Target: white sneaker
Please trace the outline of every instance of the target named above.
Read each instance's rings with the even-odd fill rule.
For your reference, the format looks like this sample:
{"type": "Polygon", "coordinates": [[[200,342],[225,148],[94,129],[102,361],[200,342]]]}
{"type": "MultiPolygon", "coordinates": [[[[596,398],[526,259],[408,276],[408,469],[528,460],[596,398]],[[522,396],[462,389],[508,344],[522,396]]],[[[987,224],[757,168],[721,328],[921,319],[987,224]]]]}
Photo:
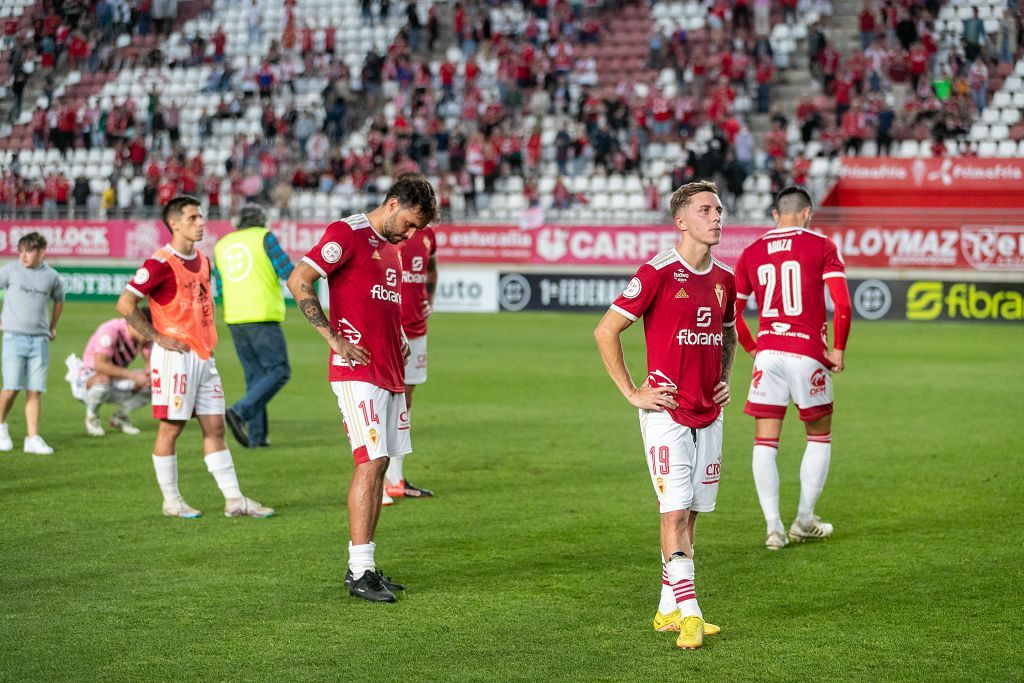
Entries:
{"type": "Polygon", "coordinates": [[[99,417],[96,415],[91,415],[87,414],[85,418],[85,426],[87,433],[91,436],[99,437],[105,435],[105,431],[102,426],[99,417]]]}
{"type": "Polygon", "coordinates": [[[814,516],[809,524],[801,524],[799,520],[794,521],[789,531],[789,535],[792,540],[797,542],[809,539],[819,539],[828,538],[833,532],[833,527],[830,523],[822,522],[819,517],[814,516]]]}
{"type": "Polygon", "coordinates": [[[225,502],[224,515],[227,517],[232,517],[247,516],[255,518],[265,518],[273,516],[275,512],[273,508],[263,506],[258,502],[248,498],[247,497],[230,499],[225,502]]]}
{"type": "Polygon", "coordinates": [[[0,423],[0,451],[5,452],[13,450],[13,443],[9,433],[8,425],[5,423],[0,423]]]}
{"type": "Polygon", "coordinates": [[[789,542],[784,532],[780,531],[773,531],[769,533],[765,542],[765,547],[769,550],[778,550],[784,548],[789,542]]]}
{"type": "Polygon", "coordinates": [[[128,416],[120,412],[113,414],[109,421],[109,425],[111,429],[118,430],[125,434],[132,435],[136,435],[140,433],[140,429],[133,424],[128,416]]]}
{"type": "Polygon", "coordinates": [[[394,505],[394,500],[386,491],[382,493],[382,506],[389,506],[394,505]]]}
{"type": "Polygon", "coordinates": [[[165,499],[162,508],[163,515],[190,519],[201,518],[202,512],[191,507],[180,496],[169,500],[165,499]]]}
{"type": "Polygon", "coordinates": [[[47,444],[39,434],[34,436],[25,438],[24,443],[23,450],[25,453],[49,455],[54,453],[54,449],[47,444]]]}

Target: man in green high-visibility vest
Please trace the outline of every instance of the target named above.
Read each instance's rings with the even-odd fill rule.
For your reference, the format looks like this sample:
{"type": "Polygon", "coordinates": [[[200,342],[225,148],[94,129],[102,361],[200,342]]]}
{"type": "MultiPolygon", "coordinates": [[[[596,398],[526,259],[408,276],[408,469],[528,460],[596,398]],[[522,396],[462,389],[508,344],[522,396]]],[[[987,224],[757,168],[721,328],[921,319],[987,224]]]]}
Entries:
{"type": "Polygon", "coordinates": [[[267,403],[289,381],[291,372],[288,361],[286,344],[281,324],[285,317],[285,305],[279,280],[286,280],[294,268],[274,235],[268,230],[266,216],[262,206],[246,204],[240,208],[235,231],[220,239],[215,246],[216,273],[223,297],[224,316],[244,372],[247,393],[225,412],[225,420],[235,438],[245,447],[262,447],[271,445],[268,436],[267,403]]]}

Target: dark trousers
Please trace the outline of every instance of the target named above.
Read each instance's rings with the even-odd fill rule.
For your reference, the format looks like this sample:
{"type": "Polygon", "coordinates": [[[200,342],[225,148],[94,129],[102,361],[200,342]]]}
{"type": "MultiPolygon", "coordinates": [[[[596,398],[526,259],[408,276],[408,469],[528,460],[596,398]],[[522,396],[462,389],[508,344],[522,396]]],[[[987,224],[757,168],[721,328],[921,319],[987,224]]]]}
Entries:
{"type": "Polygon", "coordinates": [[[246,387],[246,394],[232,406],[231,410],[247,423],[249,440],[255,445],[266,442],[268,437],[267,404],[272,398],[290,379],[290,367],[288,361],[286,343],[281,325],[275,321],[228,325],[236,351],[243,368],[246,387]]]}

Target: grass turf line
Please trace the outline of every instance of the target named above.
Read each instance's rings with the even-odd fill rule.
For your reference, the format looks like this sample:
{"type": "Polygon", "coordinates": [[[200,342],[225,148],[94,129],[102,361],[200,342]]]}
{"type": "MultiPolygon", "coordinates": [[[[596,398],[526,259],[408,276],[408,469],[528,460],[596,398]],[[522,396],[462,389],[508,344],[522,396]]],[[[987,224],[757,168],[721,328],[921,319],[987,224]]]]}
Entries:
{"type": "MultiPolygon", "coordinates": [[[[854,678],[1020,680],[1024,664],[1017,643],[1024,554],[1020,410],[1024,393],[1024,346],[1018,326],[855,323],[846,373],[838,377],[832,470],[818,512],[837,526],[834,539],[769,553],[749,467],[753,422],[741,413],[752,361],[741,355],[734,370],[717,513],[701,516],[697,537],[697,587],[705,615],[724,629],[699,652],[676,652],[671,636],[650,631],[659,582],[656,505],[645,468],[636,416],[607,379],[590,336],[598,316],[536,314],[436,315],[430,331],[430,382],[418,389],[408,478],[437,492],[434,501],[403,501],[384,511],[378,535],[378,563],[410,588],[397,605],[373,605],[347,597],[341,585],[347,525],[343,503],[352,466],[333,396],[325,379],[325,345],[292,310],[287,325],[293,380],[270,406],[272,448],[246,451],[230,441],[244,492],[279,511],[272,520],[225,519],[220,496],[201,459],[198,424],[190,424],[178,443],[182,493],[206,515],[195,521],[163,518],[149,455],[156,427],[145,409],[135,414],[143,435],[85,436],[82,405],[72,400],[62,379],[64,355],[80,351],[93,327],[114,313],[108,304],[75,304],[67,308],[53,352],[41,433],[58,451],[52,458],[15,452],[0,455],[0,680],[662,680],[668,675],[724,680],[854,678]]],[[[779,455],[784,523],[795,514],[803,433],[790,410],[779,455]]],[[[241,394],[243,379],[224,328],[217,358],[230,402],[241,394]]],[[[627,357],[636,377],[643,375],[640,325],[626,333],[627,357]]],[[[17,447],[24,432],[21,397],[9,419],[17,447]]]]}

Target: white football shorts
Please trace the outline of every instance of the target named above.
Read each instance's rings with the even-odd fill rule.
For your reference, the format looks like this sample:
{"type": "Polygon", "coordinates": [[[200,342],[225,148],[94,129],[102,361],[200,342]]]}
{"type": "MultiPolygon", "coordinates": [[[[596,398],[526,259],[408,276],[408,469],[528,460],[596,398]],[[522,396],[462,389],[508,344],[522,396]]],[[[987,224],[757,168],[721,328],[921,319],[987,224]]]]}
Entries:
{"type": "Polygon", "coordinates": [[[408,412],[404,393],[394,393],[366,382],[356,381],[335,381],[331,383],[343,417],[354,460],[357,465],[380,458],[404,455],[412,452],[408,412]]]}
{"type": "Polygon", "coordinates": [[[151,383],[151,398],[154,417],[158,419],[175,420],[186,420],[199,415],[222,415],[226,412],[222,383],[213,357],[203,360],[193,351],[179,352],[168,350],[154,343],[150,361],[151,383]]]}
{"type": "Polygon", "coordinates": [[[774,350],[765,350],[757,352],[754,363],[753,375],[744,412],[755,417],[783,419],[790,400],[797,406],[801,420],[807,422],[813,421],[833,412],[833,391],[831,373],[821,362],[807,356],[774,350]]]}
{"type": "Polygon", "coordinates": [[[425,383],[427,379],[427,335],[408,339],[411,353],[405,363],[404,376],[405,385],[417,385],[425,383]]]}
{"type": "Polygon", "coordinates": [[[722,453],[723,415],[719,416],[711,425],[699,429],[687,427],[674,421],[667,411],[655,411],[640,409],[640,421],[647,463],[659,504],[659,511],[663,513],[687,509],[697,512],[712,512],[715,507],[721,471],[722,453]]]}

